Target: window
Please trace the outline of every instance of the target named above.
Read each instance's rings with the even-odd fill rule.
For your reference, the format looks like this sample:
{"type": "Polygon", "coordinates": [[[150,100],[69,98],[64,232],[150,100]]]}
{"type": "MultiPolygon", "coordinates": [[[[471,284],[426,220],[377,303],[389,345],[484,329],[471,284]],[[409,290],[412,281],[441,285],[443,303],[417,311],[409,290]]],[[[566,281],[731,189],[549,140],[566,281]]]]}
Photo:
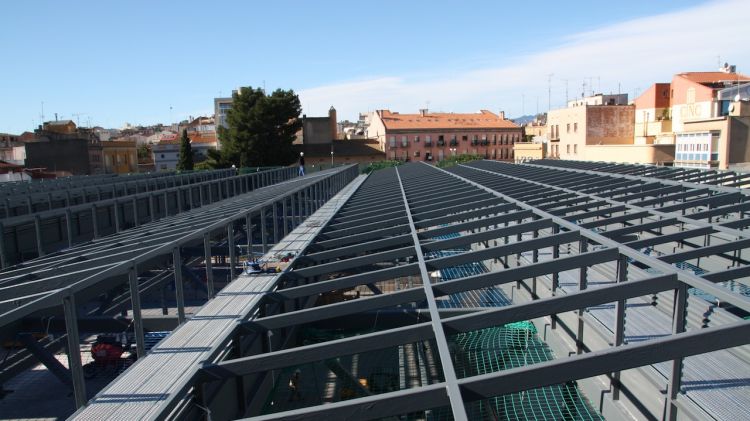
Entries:
{"type": "Polygon", "coordinates": [[[165,157],[165,155],[163,154],[161,154],[161,159],[164,159],[165,157]]]}
{"type": "Polygon", "coordinates": [[[414,142],[417,143],[418,143],[420,139],[419,140],[419,136],[415,136],[414,138],[414,142]]]}
{"type": "Polygon", "coordinates": [[[395,148],[396,146],[396,140],[395,136],[391,136],[389,140],[389,143],[391,148],[395,148]]]}
{"type": "Polygon", "coordinates": [[[576,154],[577,154],[577,145],[573,145],[573,153],[576,154]]]}
{"type": "Polygon", "coordinates": [[[414,157],[420,157],[420,150],[419,152],[418,150],[414,152],[414,157]]]}
{"type": "Polygon", "coordinates": [[[468,139],[468,137],[469,136],[466,135],[462,136],[462,140],[465,141],[469,140],[468,139]]]}
{"type": "Polygon", "coordinates": [[[429,135],[425,137],[425,145],[427,146],[431,145],[431,135],[430,137],[429,135]]]}
{"type": "Polygon", "coordinates": [[[569,133],[570,133],[570,124],[568,123],[567,125],[566,132],[569,133]]]}
{"type": "Polygon", "coordinates": [[[570,154],[570,145],[566,145],[566,153],[569,154],[570,154]]]}
{"type": "Polygon", "coordinates": [[[407,147],[408,145],[408,137],[406,136],[402,136],[401,141],[401,143],[403,147],[407,147]]]}
{"type": "Polygon", "coordinates": [[[577,123],[574,123],[574,132],[577,132],[577,123]]]}

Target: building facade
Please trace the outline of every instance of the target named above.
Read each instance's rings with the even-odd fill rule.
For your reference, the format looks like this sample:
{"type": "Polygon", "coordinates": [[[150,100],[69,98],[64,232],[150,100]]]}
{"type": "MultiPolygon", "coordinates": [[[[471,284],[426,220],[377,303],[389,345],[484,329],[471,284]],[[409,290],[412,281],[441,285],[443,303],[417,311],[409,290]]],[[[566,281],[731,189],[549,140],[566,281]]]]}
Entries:
{"type": "Polygon", "coordinates": [[[588,146],[613,145],[628,145],[633,143],[634,117],[634,105],[590,105],[584,101],[582,102],[571,102],[567,108],[548,111],[547,123],[550,157],[574,160],[590,160],[586,152],[588,146]]]}
{"type": "Polygon", "coordinates": [[[101,142],[102,152],[104,163],[104,172],[108,174],[125,174],[138,172],[137,142],[133,141],[109,141],[105,142],[101,142]]]}
{"type": "Polygon", "coordinates": [[[451,156],[467,154],[476,155],[489,159],[510,161],[514,159],[513,145],[523,139],[523,128],[504,117],[504,113],[496,114],[483,109],[480,113],[465,114],[451,113],[434,113],[425,109],[416,114],[402,114],[388,110],[379,110],[373,113],[368,130],[368,137],[376,140],[389,160],[412,161],[440,161],[451,156]]]}
{"type": "Polygon", "coordinates": [[[175,171],[179,160],[180,144],[179,140],[163,140],[152,146],[153,161],[156,171],[175,171]]]}
{"type": "Polygon", "coordinates": [[[721,70],[712,72],[685,72],[674,75],[670,83],[656,83],[634,101],[636,109],[635,144],[670,144],[674,149],[674,166],[727,169],[731,166],[750,162],[750,138],[747,129],[749,115],[745,101],[750,100],[750,78],[737,73],[733,66],[726,65],[721,70]]]}

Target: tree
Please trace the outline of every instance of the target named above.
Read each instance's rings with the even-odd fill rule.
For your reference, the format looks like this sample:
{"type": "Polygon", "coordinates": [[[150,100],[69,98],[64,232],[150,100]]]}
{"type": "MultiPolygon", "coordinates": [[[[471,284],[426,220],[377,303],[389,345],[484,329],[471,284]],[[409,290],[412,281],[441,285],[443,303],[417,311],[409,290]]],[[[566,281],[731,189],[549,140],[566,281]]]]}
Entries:
{"type": "Polygon", "coordinates": [[[179,160],[177,164],[177,170],[193,170],[194,165],[192,149],[188,135],[186,130],[183,130],[180,149],[179,160]]]}
{"type": "Polygon", "coordinates": [[[283,90],[279,89],[268,95],[260,88],[244,87],[233,95],[232,107],[227,114],[228,128],[219,127],[218,132],[221,143],[221,151],[210,151],[208,162],[217,167],[228,167],[234,164],[238,167],[287,165],[297,160],[291,145],[302,126],[300,118],[301,108],[299,99],[293,90],[283,90]]]}

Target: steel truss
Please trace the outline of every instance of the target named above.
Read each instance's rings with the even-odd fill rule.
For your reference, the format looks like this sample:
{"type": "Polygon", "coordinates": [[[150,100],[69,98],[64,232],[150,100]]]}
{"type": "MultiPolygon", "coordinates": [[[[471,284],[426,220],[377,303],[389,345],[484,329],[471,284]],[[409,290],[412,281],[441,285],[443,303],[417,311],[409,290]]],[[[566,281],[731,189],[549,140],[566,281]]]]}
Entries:
{"type": "MultiPolygon", "coordinates": [[[[374,173],[321,223],[314,240],[308,243],[290,268],[265,285],[262,295],[245,314],[244,321],[214,343],[210,359],[185,382],[173,387],[179,391],[159,398],[159,413],[149,412],[147,418],[198,417],[207,409],[231,418],[255,415],[255,419],[373,419],[449,407],[454,419],[468,419],[469,406],[490,397],[596,376],[607,376],[614,391],[612,400],[619,403],[621,390],[634,394],[632,379],[619,372],[668,361],[667,375],[655,389],[668,388],[662,403],[668,420],[683,410],[689,417],[703,414],[690,397],[680,394],[685,358],[750,343],[750,322],[728,315],[725,323],[692,330],[689,309],[698,299],[687,293],[694,288],[750,313],[749,298],[719,284],[748,277],[750,270],[740,253],[750,245],[743,232],[725,224],[690,218],[689,206],[667,211],[663,207],[689,203],[690,195],[672,196],[659,209],[618,199],[622,195],[639,195],[651,188],[666,196],[676,192],[643,180],[648,189],[634,189],[633,180],[594,180],[589,173],[572,180],[538,168],[481,162],[444,171],[424,164],[410,164],[374,173]],[[433,343],[442,378],[420,386],[261,416],[257,416],[277,370],[339,357],[427,341],[433,343]],[[561,336],[571,336],[576,355],[534,365],[458,378],[449,338],[458,333],[546,317],[561,336]],[[301,326],[388,309],[423,314],[426,318],[402,326],[308,345],[292,346],[301,326]],[[507,285],[523,286],[533,301],[500,308],[473,308],[463,314],[447,316],[435,305],[441,297],[507,285]],[[627,343],[626,317],[634,318],[642,309],[631,301],[653,296],[653,309],[667,324],[665,335],[642,342],[627,343]],[[484,261],[492,270],[451,280],[439,280],[434,274],[445,269],[484,261]],[[610,330],[594,327],[588,310],[612,304],[613,323],[610,330]],[[318,296],[357,289],[356,299],[318,302],[318,296]],[[702,264],[713,269],[702,275],[673,264],[693,261],[702,264]],[[236,395],[237,408],[227,409],[220,397],[230,386],[236,395]],[[644,251],[668,246],[674,250],[656,255],[644,251]],[[386,290],[404,278],[409,286],[386,290]],[[605,342],[591,342],[599,334],[605,342]],[[581,192],[596,188],[596,194],[581,192]]],[[[77,417],[110,416],[125,408],[104,391],[77,417]]],[[[124,382],[111,388],[128,397],[130,409],[146,403],[124,382]]],[[[159,362],[150,356],[139,362],[143,370],[159,362]]],[[[150,382],[170,381],[157,375],[150,382]]]]}
{"type": "Polygon", "coordinates": [[[534,164],[564,168],[578,169],[617,174],[677,181],[686,183],[690,183],[741,188],[750,185],[750,173],[738,173],[734,171],[710,170],[691,168],[657,166],[649,165],[627,164],[597,162],[541,159],[541,160],[530,161],[534,164]]]}
{"type": "Polygon", "coordinates": [[[296,177],[294,168],[281,168],[237,175],[236,170],[222,170],[175,175],[142,175],[95,178],[89,181],[87,177],[72,177],[73,181],[63,182],[27,183],[7,190],[15,195],[5,199],[5,215],[11,215],[0,220],[0,266],[4,268],[34,258],[146,223],[212,203],[265,186],[296,177]],[[18,200],[22,199],[24,212],[19,212],[18,200]],[[32,191],[23,194],[17,191],[22,188],[32,191]],[[59,189],[46,191],[56,185],[59,189]],[[40,189],[45,192],[34,192],[40,189]]]}
{"type": "Polygon", "coordinates": [[[214,257],[227,257],[230,277],[236,276],[239,267],[238,240],[244,240],[248,251],[260,247],[265,253],[272,243],[276,243],[289,231],[289,227],[299,225],[318,207],[356,176],[356,167],[345,166],[286,181],[281,181],[285,173],[255,174],[251,177],[231,177],[228,189],[236,189],[236,196],[171,216],[33,260],[0,273],[0,332],[6,337],[17,329],[18,322],[29,316],[54,315],[63,304],[68,341],[69,357],[77,406],[87,402],[81,370],[79,338],[77,330],[79,306],[103,293],[125,288],[126,293],[117,295],[112,303],[115,312],[121,309],[124,302],[130,301],[135,329],[138,355],[143,356],[143,321],[141,316],[140,297],[153,286],[174,279],[179,323],[185,320],[183,276],[185,262],[191,260],[189,249],[197,249],[197,260],[205,266],[208,296],[215,296],[213,263],[214,257]],[[170,271],[170,276],[140,276],[153,269],[170,271]],[[255,177],[262,175],[268,182],[279,181],[274,185],[260,188],[261,180],[255,177]],[[256,247],[253,243],[254,233],[259,231],[262,241],[256,247]],[[253,188],[249,193],[240,194],[239,188],[253,188]]]}

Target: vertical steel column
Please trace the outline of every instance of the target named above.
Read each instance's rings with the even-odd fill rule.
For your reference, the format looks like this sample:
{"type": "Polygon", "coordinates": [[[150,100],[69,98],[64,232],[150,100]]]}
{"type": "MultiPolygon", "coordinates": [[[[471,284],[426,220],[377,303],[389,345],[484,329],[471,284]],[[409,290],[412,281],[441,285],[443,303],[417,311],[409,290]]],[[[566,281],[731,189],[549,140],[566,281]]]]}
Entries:
{"type": "Polygon", "coordinates": [[[33,214],[34,212],[33,208],[33,204],[30,196],[27,196],[26,200],[27,204],[27,208],[28,214],[33,214]]]}
{"type": "MultiPolygon", "coordinates": [[[[614,346],[621,346],[624,341],[625,318],[626,300],[618,300],[615,304],[615,321],[614,342],[614,346]]],[[[617,265],[617,276],[616,283],[627,282],[628,261],[626,256],[620,255],[617,265]]],[[[619,371],[612,373],[611,383],[613,391],[612,398],[614,400],[618,400],[619,398],[621,388],[620,381],[620,372],[619,371]]]]}
{"type": "Polygon", "coordinates": [[[278,244],[280,241],[279,235],[280,233],[278,221],[278,202],[273,202],[272,204],[273,210],[272,208],[273,228],[273,234],[274,244],[278,244]]]}
{"type": "Polygon", "coordinates": [[[173,261],[175,285],[175,289],[178,314],[178,323],[181,324],[185,321],[184,294],[181,269],[181,253],[179,247],[175,247],[173,250],[173,261]]]}
{"type": "Polygon", "coordinates": [[[155,215],[154,208],[155,210],[154,201],[154,195],[152,194],[147,195],[149,213],[151,222],[153,222],[156,220],[155,215]]]}
{"type": "Polygon", "coordinates": [[[209,299],[214,297],[214,279],[212,265],[212,256],[210,240],[210,233],[205,233],[203,237],[204,255],[205,266],[207,285],[207,291],[209,299]]]}
{"type": "MultiPolygon", "coordinates": [[[[583,347],[584,319],[585,309],[582,308],[577,311],[578,315],[578,322],[576,340],[576,344],[577,354],[583,354],[583,347]]],[[[579,284],[579,291],[584,291],[587,287],[587,266],[583,265],[580,269],[579,284]]],[[[579,253],[584,253],[587,251],[588,239],[584,238],[580,239],[579,253]]]]}
{"type": "MultiPolygon", "coordinates": [[[[555,270],[552,274],[552,287],[551,294],[553,297],[557,295],[557,290],[559,287],[559,272],[555,270]]],[[[559,244],[555,244],[552,250],[552,254],[553,260],[558,259],[560,254],[560,248],[559,244]]],[[[550,314],[551,322],[551,329],[556,329],[557,325],[557,314],[550,314]]],[[[559,233],[559,226],[555,223],[552,228],[552,234],[553,236],[559,233]]]]}
{"type": "Polygon", "coordinates": [[[235,268],[237,264],[237,261],[235,249],[234,228],[234,222],[232,221],[228,224],[226,229],[227,233],[229,257],[229,277],[230,281],[234,278],[235,268]]]}
{"type": "Polygon", "coordinates": [[[262,250],[263,254],[267,253],[268,249],[267,236],[266,215],[266,211],[265,207],[260,209],[261,238],[262,240],[262,250]]]}
{"type": "Polygon", "coordinates": [[[293,212],[296,219],[296,224],[297,226],[302,224],[302,196],[300,191],[297,191],[294,195],[294,201],[295,203],[293,207],[293,212]]]}
{"type": "Polygon", "coordinates": [[[288,198],[284,197],[283,199],[282,197],[282,211],[283,215],[282,219],[283,227],[283,234],[285,238],[288,234],[289,232],[288,219],[288,209],[287,202],[288,198]]]}
{"type": "Polygon", "coordinates": [[[2,223],[0,223],[0,268],[4,268],[8,266],[9,264],[6,256],[5,243],[5,234],[4,227],[2,223]]]}
{"type": "Polygon", "coordinates": [[[72,212],[69,208],[67,209],[66,210],[66,228],[68,244],[68,248],[73,246],[73,240],[72,219],[72,212]]]}
{"type": "Polygon", "coordinates": [[[193,209],[194,208],[193,191],[193,187],[194,186],[190,185],[186,188],[188,189],[189,210],[193,209]]]}
{"type": "Polygon", "coordinates": [[[203,187],[200,183],[198,186],[199,196],[200,206],[203,207],[204,205],[204,198],[203,187]]]}
{"type": "Polygon", "coordinates": [[[168,199],[168,193],[166,190],[163,194],[164,206],[164,217],[169,216],[168,199]]]}
{"type": "Polygon", "coordinates": [[[177,213],[182,213],[183,211],[184,203],[183,205],[182,194],[182,190],[179,186],[176,191],[175,190],[176,194],[177,213]]]}
{"type": "Polygon", "coordinates": [[[312,214],[311,209],[311,196],[310,187],[308,186],[302,191],[304,191],[305,201],[305,209],[306,209],[305,213],[305,217],[309,217],[312,214]]]}
{"type": "Polygon", "coordinates": [[[115,230],[115,232],[120,232],[121,228],[120,223],[120,215],[119,204],[116,200],[113,204],[113,215],[115,230]]]}
{"type": "MultiPolygon", "coordinates": [[[[671,370],[667,387],[666,412],[666,420],[672,421],[676,420],[678,411],[674,401],[676,399],[681,387],[683,364],[683,358],[678,358],[672,361],[671,370]]],[[[687,305],[687,285],[680,283],[679,287],[675,290],[674,297],[673,334],[679,334],[685,332],[687,305]]]]}
{"type": "Polygon", "coordinates": [[[97,211],[97,206],[93,203],[91,210],[92,220],[93,234],[94,238],[99,238],[98,222],[97,211]]]}
{"type": "Polygon", "coordinates": [[[44,256],[44,252],[43,247],[41,229],[41,220],[39,216],[35,214],[34,221],[35,233],[37,245],[38,257],[44,256]]]}
{"type": "Polygon", "coordinates": [[[245,224],[247,240],[247,247],[248,261],[251,262],[255,259],[253,259],[252,242],[252,216],[249,212],[244,219],[246,219],[245,224]]]}
{"type": "Polygon", "coordinates": [[[78,329],[77,320],[76,307],[74,295],[71,292],[62,298],[67,338],[67,352],[69,367],[73,385],[76,408],[84,407],[87,402],[87,397],[82,365],[81,361],[80,340],[78,329]]]}
{"type": "Polygon", "coordinates": [[[138,276],[137,267],[135,262],[131,262],[131,266],[129,270],[129,283],[131,299],[132,314],[134,326],[136,344],[137,358],[141,358],[145,356],[144,332],[141,308],[140,295],[138,285],[138,276]]]}
{"type": "Polygon", "coordinates": [[[133,210],[134,222],[134,226],[137,227],[139,226],[139,216],[137,202],[137,198],[133,198],[132,201],[133,210]]]}

